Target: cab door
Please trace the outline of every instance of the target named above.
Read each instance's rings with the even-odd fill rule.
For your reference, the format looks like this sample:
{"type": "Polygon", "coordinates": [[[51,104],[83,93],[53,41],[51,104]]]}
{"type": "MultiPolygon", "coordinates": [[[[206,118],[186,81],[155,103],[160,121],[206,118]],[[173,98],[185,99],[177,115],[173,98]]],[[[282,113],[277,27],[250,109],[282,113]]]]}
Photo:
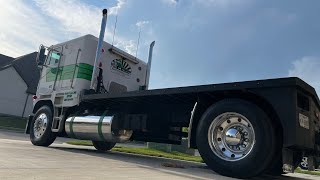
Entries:
{"type": "Polygon", "coordinates": [[[51,94],[56,88],[56,83],[59,77],[61,72],[60,69],[60,65],[62,57],[62,46],[60,46],[56,47],[50,48],[48,53],[47,56],[45,64],[43,67],[41,78],[39,83],[38,92],[39,94],[46,95],[51,94]]]}

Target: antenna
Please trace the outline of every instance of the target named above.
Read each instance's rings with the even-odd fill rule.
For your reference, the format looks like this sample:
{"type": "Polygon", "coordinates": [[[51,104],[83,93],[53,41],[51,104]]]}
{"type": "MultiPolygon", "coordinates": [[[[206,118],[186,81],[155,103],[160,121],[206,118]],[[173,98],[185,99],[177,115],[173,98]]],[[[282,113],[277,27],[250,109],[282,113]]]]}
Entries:
{"type": "Polygon", "coordinates": [[[140,25],[139,35],[138,36],[138,40],[136,52],[135,58],[137,58],[138,51],[139,47],[140,37],[142,28],[141,27],[140,25]]]}
{"type": "Polygon", "coordinates": [[[115,35],[117,26],[118,14],[117,12],[116,17],[116,18],[115,22],[113,35],[112,46],[113,47],[115,35]]]}

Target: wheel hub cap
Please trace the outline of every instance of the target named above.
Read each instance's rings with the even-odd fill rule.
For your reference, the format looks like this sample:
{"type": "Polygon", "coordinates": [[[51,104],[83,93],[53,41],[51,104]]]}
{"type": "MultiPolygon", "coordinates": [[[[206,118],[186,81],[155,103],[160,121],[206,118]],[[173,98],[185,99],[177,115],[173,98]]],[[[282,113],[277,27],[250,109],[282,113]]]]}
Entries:
{"type": "Polygon", "coordinates": [[[208,135],[209,144],[212,151],[220,158],[227,161],[237,161],[242,159],[248,155],[254,147],[255,141],[255,135],[253,127],[249,120],[241,114],[230,112],[222,114],[215,118],[212,122],[209,128],[208,135]]]}
{"type": "Polygon", "coordinates": [[[33,129],[34,135],[36,138],[40,138],[44,133],[47,127],[47,125],[48,119],[46,114],[45,113],[41,113],[43,114],[40,114],[37,118],[34,123],[33,129]]]}
{"type": "Polygon", "coordinates": [[[303,157],[301,164],[302,167],[306,169],[308,168],[308,162],[307,157],[303,157]]]}
{"type": "Polygon", "coordinates": [[[233,146],[231,145],[236,145],[240,144],[241,140],[241,135],[239,131],[235,128],[230,128],[230,129],[226,131],[226,138],[225,140],[227,144],[233,146]]]}

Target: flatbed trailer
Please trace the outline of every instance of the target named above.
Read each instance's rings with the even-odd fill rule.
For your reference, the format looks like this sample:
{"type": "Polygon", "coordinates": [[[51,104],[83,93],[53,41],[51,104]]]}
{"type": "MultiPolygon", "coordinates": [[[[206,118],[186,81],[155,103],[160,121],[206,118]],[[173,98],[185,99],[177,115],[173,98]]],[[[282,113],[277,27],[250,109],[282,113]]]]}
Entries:
{"type": "Polygon", "coordinates": [[[134,141],[155,142],[173,144],[181,144],[183,138],[188,138],[189,147],[197,149],[204,161],[210,168],[218,173],[228,176],[242,178],[252,177],[264,173],[275,174],[279,175],[284,172],[293,172],[303,157],[308,157],[308,166],[311,171],[315,165],[314,159],[320,156],[320,103],[315,89],[299,78],[286,78],[183,87],[148,90],[149,79],[154,42],[150,44],[148,64],[103,41],[107,13],[104,9],[100,38],[88,35],[49,47],[40,46],[37,60],[42,69],[37,94],[33,97],[34,103],[33,113],[29,117],[26,129],[32,143],[38,146],[48,146],[53,143],[56,137],[60,136],[92,141],[95,148],[100,151],[106,151],[112,149],[119,142],[134,141]]]}
{"type": "Polygon", "coordinates": [[[254,104],[263,110],[269,117],[275,130],[276,136],[279,146],[276,153],[283,154],[282,159],[282,164],[294,164],[293,170],[300,161],[300,157],[309,153],[319,157],[320,147],[320,106],[319,99],[314,89],[309,85],[300,79],[292,77],[293,78],[286,78],[262,80],[196,86],[128,92],[117,94],[84,94],[81,99],[85,106],[102,106],[118,113],[122,113],[126,114],[132,118],[136,117],[135,124],[140,129],[146,129],[146,132],[137,132],[132,136],[132,140],[148,141],[164,143],[180,144],[182,137],[187,136],[181,131],[183,126],[189,128],[188,138],[190,148],[198,148],[196,138],[197,128],[201,118],[207,109],[222,101],[246,101],[254,104]],[[308,117],[307,125],[300,117],[308,117]],[[139,122],[139,118],[146,120],[139,122]]]}
{"type": "MultiPolygon", "coordinates": [[[[108,108],[113,111],[123,112],[129,114],[142,114],[147,117],[146,121],[150,127],[154,126],[156,128],[163,126],[168,130],[162,132],[169,132],[170,126],[167,125],[172,123],[172,127],[189,127],[191,134],[195,134],[196,129],[191,127],[196,127],[204,111],[210,106],[220,101],[227,99],[242,99],[254,103],[266,112],[275,122],[279,131],[283,134],[283,147],[293,147],[297,148],[301,147],[320,150],[319,140],[315,138],[320,136],[319,132],[320,122],[320,102],[315,89],[300,79],[292,77],[290,78],[284,78],[252,81],[228,83],[195,86],[148,90],[109,94],[96,94],[84,93],[81,98],[84,106],[92,107],[96,106],[108,108]],[[309,117],[309,129],[311,126],[314,130],[306,129],[299,121],[299,113],[309,117]],[[191,118],[191,112],[195,115],[191,118]],[[318,145],[314,144],[318,141],[318,145]]],[[[169,134],[163,133],[164,138],[159,138],[159,142],[172,142],[167,138],[169,134]]],[[[193,139],[190,139],[190,147],[195,148],[197,147],[193,139]]],[[[179,138],[177,143],[181,143],[179,138]]]]}

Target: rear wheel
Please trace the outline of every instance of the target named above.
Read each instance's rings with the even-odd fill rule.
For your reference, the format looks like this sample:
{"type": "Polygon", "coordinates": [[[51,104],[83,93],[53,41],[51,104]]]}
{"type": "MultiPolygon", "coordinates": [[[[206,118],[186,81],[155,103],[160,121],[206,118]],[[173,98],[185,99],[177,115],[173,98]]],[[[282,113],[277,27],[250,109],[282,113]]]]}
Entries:
{"type": "Polygon", "coordinates": [[[299,166],[301,169],[308,170],[308,158],[307,157],[303,157],[301,163],[300,161],[299,166]]]}
{"type": "Polygon", "coordinates": [[[56,134],[51,131],[51,128],[53,119],[52,112],[51,108],[47,106],[43,106],[37,111],[32,121],[31,120],[30,135],[30,139],[32,143],[33,144],[39,146],[48,146],[52,144],[56,138],[56,134]]]}
{"type": "Polygon", "coordinates": [[[205,162],[211,169],[220,174],[233,177],[246,178],[258,175],[264,171],[270,164],[275,152],[275,134],[270,120],[266,114],[257,106],[247,101],[236,99],[229,100],[223,100],[211,106],[203,115],[197,129],[197,145],[200,153],[205,162]]]}
{"type": "Polygon", "coordinates": [[[102,152],[111,150],[115,145],[117,143],[112,142],[96,141],[92,141],[93,145],[97,150],[102,152]]]}

